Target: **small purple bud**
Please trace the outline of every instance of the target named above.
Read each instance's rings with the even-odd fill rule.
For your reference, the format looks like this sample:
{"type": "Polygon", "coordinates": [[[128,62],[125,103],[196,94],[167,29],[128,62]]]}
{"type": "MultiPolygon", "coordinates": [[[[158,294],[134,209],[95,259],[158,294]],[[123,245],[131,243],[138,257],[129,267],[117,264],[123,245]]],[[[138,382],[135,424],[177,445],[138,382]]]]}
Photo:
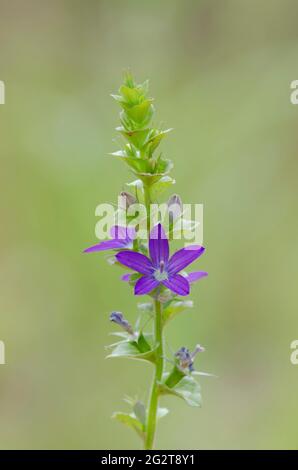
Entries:
{"type": "Polygon", "coordinates": [[[178,205],[182,210],[182,201],[179,195],[175,194],[169,198],[167,204],[169,208],[171,205],[178,205]]]}
{"type": "Polygon", "coordinates": [[[123,209],[127,209],[132,205],[138,202],[135,196],[128,192],[124,191],[120,193],[120,205],[123,209]]]}
{"type": "Polygon", "coordinates": [[[185,347],[181,347],[175,354],[175,357],[179,360],[179,364],[183,369],[192,367],[193,364],[192,357],[189,350],[185,347]]]}
{"type": "Polygon", "coordinates": [[[135,335],[131,326],[128,322],[123,316],[122,312],[119,312],[115,311],[110,314],[110,320],[115,323],[117,324],[130,334],[133,335],[135,335]]]}
{"type": "Polygon", "coordinates": [[[174,220],[181,216],[183,206],[182,201],[179,195],[175,194],[169,198],[169,199],[167,203],[169,212],[169,217],[170,223],[173,223],[173,219],[174,220]]]}

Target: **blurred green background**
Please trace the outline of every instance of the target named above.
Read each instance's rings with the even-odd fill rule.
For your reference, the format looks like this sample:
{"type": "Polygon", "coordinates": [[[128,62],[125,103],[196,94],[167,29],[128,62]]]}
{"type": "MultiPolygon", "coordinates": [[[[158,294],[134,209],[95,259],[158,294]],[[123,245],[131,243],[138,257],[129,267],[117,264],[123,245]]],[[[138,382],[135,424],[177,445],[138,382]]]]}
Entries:
{"type": "Polygon", "coordinates": [[[95,207],[102,202],[114,201],[126,181],[132,180],[125,166],[106,154],[117,149],[114,139],[119,110],[108,94],[117,90],[125,67],[130,66],[139,81],[149,78],[157,109],[156,121],[175,129],[163,144],[164,153],[175,162],[176,189],[187,203],[204,203],[204,242],[208,250],[196,265],[211,274],[193,289],[194,309],[177,318],[168,328],[168,341],[174,349],[199,342],[207,348],[196,363],[199,369],[217,374],[218,379],[202,378],[203,409],[193,409],[173,397],[162,401],[171,413],[159,423],[157,448],[181,449],[202,448],[297,448],[298,400],[298,367],[290,364],[290,342],[298,337],[297,263],[298,259],[297,182],[297,137],[298,107],[290,104],[290,82],[298,78],[297,1],[285,0],[206,0],[122,1],[32,0],[0,0],[0,79],[6,83],[6,104],[0,108],[1,191],[2,195],[0,337],[5,342],[7,364],[0,366],[0,448],[84,448],[115,449],[138,448],[139,443],[133,432],[109,418],[114,410],[128,410],[123,400],[125,394],[144,397],[153,371],[149,365],[121,360],[105,360],[104,346],[110,342],[108,312],[121,309],[132,322],[136,316],[136,302],[127,286],[119,281],[119,270],[106,265],[102,255],[82,256],[82,249],[95,242],[95,207]]]}

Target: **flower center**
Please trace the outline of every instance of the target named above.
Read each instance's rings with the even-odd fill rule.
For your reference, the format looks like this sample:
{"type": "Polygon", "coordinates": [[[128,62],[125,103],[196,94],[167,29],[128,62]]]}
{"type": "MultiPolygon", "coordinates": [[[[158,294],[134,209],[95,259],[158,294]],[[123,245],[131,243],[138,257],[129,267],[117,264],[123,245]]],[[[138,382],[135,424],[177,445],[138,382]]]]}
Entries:
{"type": "Polygon", "coordinates": [[[162,282],[160,281],[166,280],[168,279],[168,275],[164,268],[165,268],[165,264],[164,261],[160,261],[159,269],[156,269],[154,273],[154,277],[157,281],[162,282]]]}

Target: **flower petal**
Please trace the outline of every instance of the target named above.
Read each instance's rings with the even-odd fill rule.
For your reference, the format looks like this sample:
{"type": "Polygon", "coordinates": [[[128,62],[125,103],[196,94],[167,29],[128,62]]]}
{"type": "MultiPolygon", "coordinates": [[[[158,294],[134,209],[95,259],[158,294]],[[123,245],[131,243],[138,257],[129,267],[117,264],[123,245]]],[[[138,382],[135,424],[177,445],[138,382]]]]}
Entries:
{"type": "Polygon", "coordinates": [[[135,295],[141,295],[149,293],[159,285],[159,282],[152,277],[147,276],[143,276],[136,282],[134,292],[135,295]]]}
{"type": "Polygon", "coordinates": [[[127,238],[130,240],[134,240],[136,238],[137,234],[136,229],[135,231],[135,227],[132,227],[128,226],[127,229],[127,238]]]}
{"type": "Polygon", "coordinates": [[[121,276],[121,280],[125,282],[129,282],[133,273],[127,273],[121,276]]]}
{"type": "Polygon", "coordinates": [[[186,277],[189,282],[190,283],[191,283],[195,282],[204,277],[208,276],[208,273],[203,271],[196,271],[198,272],[194,272],[188,273],[186,277]]]}
{"type": "Polygon", "coordinates": [[[136,235],[135,229],[132,227],[125,227],[116,225],[111,227],[110,231],[110,235],[112,239],[123,241],[130,241],[134,239],[136,235]]]}
{"type": "Polygon", "coordinates": [[[125,247],[125,241],[115,240],[109,240],[101,242],[100,243],[90,247],[84,250],[85,253],[102,251],[114,249],[120,249],[125,247]]]}
{"type": "Polygon", "coordinates": [[[153,272],[153,267],[151,261],[144,255],[140,253],[132,251],[123,251],[116,254],[116,258],[118,262],[142,274],[149,275],[153,272]]]}
{"type": "Polygon", "coordinates": [[[175,274],[182,270],[194,261],[204,253],[205,249],[204,247],[197,245],[193,245],[179,250],[173,254],[169,261],[168,268],[168,272],[171,274],[175,274]]]}
{"type": "Polygon", "coordinates": [[[150,232],[149,243],[149,250],[151,259],[154,266],[159,267],[161,261],[167,264],[169,257],[169,243],[163,228],[161,224],[157,224],[150,232]]]}
{"type": "Polygon", "coordinates": [[[178,274],[176,274],[172,276],[167,280],[163,281],[162,280],[162,284],[169,289],[175,293],[179,295],[184,296],[188,295],[190,291],[190,286],[188,280],[184,277],[178,274]]]}

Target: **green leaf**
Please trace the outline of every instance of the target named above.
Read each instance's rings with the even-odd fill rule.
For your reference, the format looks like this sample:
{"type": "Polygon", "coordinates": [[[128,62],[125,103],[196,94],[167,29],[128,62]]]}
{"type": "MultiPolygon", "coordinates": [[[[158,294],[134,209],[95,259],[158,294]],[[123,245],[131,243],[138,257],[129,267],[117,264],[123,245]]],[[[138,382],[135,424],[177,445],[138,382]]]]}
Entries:
{"type": "Polygon", "coordinates": [[[155,169],[156,173],[160,173],[160,174],[164,175],[168,173],[172,170],[173,166],[173,164],[171,160],[169,159],[165,159],[161,156],[160,155],[157,161],[155,169]]]}
{"type": "Polygon", "coordinates": [[[144,124],[145,118],[148,125],[148,120],[150,120],[153,114],[153,107],[150,100],[146,100],[141,103],[134,106],[126,110],[126,112],[129,117],[129,118],[138,123],[140,123],[144,124]]]}
{"type": "Polygon", "coordinates": [[[151,350],[151,346],[150,345],[143,334],[144,333],[140,333],[139,337],[137,342],[139,351],[143,353],[147,352],[151,350]]]}
{"type": "Polygon", "coordinates": [[[162,178],[163,174],[153,173],[155,174],[149,173],[136,173],[136,174],[146,185],[150,186],[154,184],[160,180],[162,178]]]}
{"type": "Polygon", "coordinates": [[[186,239],[190,240],[194,237],[195,231],[200,224],[200,222],[198,221],[190,220],[186,219],[184,214],[180,215],[182,216],[174,220],[173,229],[172,227],[172,232],[174,239],[178,237],[179,240],[181,235],[181,229],[183,232],[183,237],[188,238],[186,239]]]}
{"type": "Polygon", "coordinates": [[[117,420],[121,423],[122,423],[135,430],[139,436],[143,439],[144,439],[144,430],[145,432],[144,426],[134,415],[133,413],[130,414],[122,412],[117,412],[113,413],[112,418],[117,420]]]}
{"type": "Polygon", "coordinates": [[[200,371],[194,371],[193,370],[192,375],[202,376],[209,377],[217,378],[217,376],[213,374],[208,373],[200,371]]]}
{"type": "Polygon", "coordinates": [[[136,86],[134,78],[132,74],[129,69],[126,69],[124,75],[124,85],[130,88],[135,88],[136,86]]]}
{"type": "Polygon", "coordinates": [[[142,84],[137,86],[137,88],[141,90],[144,97],[147,96],[149,89],[149,80],[147,80],[149,79],[145,80],[142,84]]]}
{"type": "Polygon", "coordinates": [[[124,97],[126,102],[131,105],[135,105],[139,103],[140,97],[140,92],[135,88],[131,88],[127,86],[123,85],[122,85],[119,90],[119,91],[123,97],[124,97]]]}
{"type": "MultiPolygon", "coordinates": [[[[164,384],[166,383],[160,384],[160,393],[163,394],[174,395],[178,397],[183,399],[187,404],[194,407],[201,406],[201,399],[200,386],[192,376],[186,376],[181,379],[177,385],[173,389],[164,384]]],[[[165,374],[164,378],[167,379],[168,375],[169,374],[165,374]]]]}
{"type": "Polygon", "coordinates": [[[136,130],[139,126],[134,123],[128,116],[126,112],[126,109],[129,109],[129,106],[126,104],[122,104],[123,110],[120,114],[120,121],[122,125],[123,129],[125,129],[125,131],[130,132],[136,130]]]}
{"type": "Polygon", "coordinates": [[[143,425],[145,428],[146,422],[146,409],[145,404],[140,401],[138,401],[134,404],[133,409],[134,413],[137,418],[143,425]]]}
{"type": "Polygon", "coordinates": [[[150,172],[151,168],[149,161],[147,160],[142,159],[138,157],[130,157],[125,155],[121,155],[120,152],[115,152],[119,154],[118,155],[112,154],[119,157],[127,164],[133,169],[136,174],[141,173],[143,173],[150,172]]]}
{"type": "Polygon", "coordinates": [[[178,314],[184,311],[189,308],[193,308],[193,301],[189,300],[173,300],[169,302],[168,303],[163,310],[162,315],[163,323],[165,324],[170,320],[176,316],[178,314]]]}
{"type": "Polygon", "coordinates": [[[138,179],[134,181],[126,184],[127,187],[133,190],[135,196],[139,203],[144,203],[144,188],[143,181],[140,179],[138,179]]]}
{"type": "Polygon", "coordinates": [[[173,369],[167,377],[165,384],[166,386],[172,389],[173,388],[186,376],[185,372],[175,365],[173,368],[173,369]]]}
{"type": "Polygon", "coordinates": [[[132,131],[128,132],[123,128],[119,127],[121,128],[116,129],[128,140],[128,142],[132,144],[139,149],[143,149],[142,148],[145,144],[147,140],[150,129],[145,129],[132,131]]]}
{"type": "Polygon", "coordinates": [[[152,302],[147,302],[145,303],[138,303],[137,307],[138,307],[139,310],[143,312],[150,313],[150,316],[154,311],[154,306],[152,302]]]}
{"type": "Polygon", "coordinates": [[[130,279],[129,282],[130,285],[134,285],[141,276],[142,278],[142,275],[138,273],[131,273],[130,279]]]}
{"type": "Polygon", "coordinates": [[[124,331],[116,331],[109,334],[111,335],[123,338],[127,340],[128,340],[130,336],[128,332],[124,331]]]}
{"type": "Polygon", "coordinates": [[[159,407],[157,411],[157,418],[158,420],[166,416],[169,412],[169,410],[168,409],[163,407],[159,407]]]}
{"type": "Polygon", "coordinates": [[[119,95],[111,94],[110,96],[116,101],[122,104],[122,103],[126,102],[125,101],[123,97],[119,95]]]}
{"type": "Polygon", "coordinates": [[[121,150],[117,151],[109,153],[109,155],[114,156],[121,158],[127,158],[127,155],[125,151],[124,150],[121,150]]]}
{"type": "Polygon", "coordinates": [[[149,139],[148,144],[148,150],[151,155],[152,155],[162,140],[172,129],[168,129],[164,131],[158,131],[154,132],[153,136],[149,139]]]}
{"type": "Polygon", "coordinates": [[[115,344],[112,352],[106,357],[109,358],[122,357],[127,358],[146,361],[152,362],[154,363],[156,359],[155,350],[150,350],[145,352],[141,352],[136,342],[134,341],[122,341],[115,344]]]}
{"type": "Polygon", "coordinates": [[[152,200],[155,200],[159,198],[161,194],[165,191],[170,187],[175,184],[175,180],[169,176],[163,176],[161,179],[150,188],[150,195],[152,200]]]}

